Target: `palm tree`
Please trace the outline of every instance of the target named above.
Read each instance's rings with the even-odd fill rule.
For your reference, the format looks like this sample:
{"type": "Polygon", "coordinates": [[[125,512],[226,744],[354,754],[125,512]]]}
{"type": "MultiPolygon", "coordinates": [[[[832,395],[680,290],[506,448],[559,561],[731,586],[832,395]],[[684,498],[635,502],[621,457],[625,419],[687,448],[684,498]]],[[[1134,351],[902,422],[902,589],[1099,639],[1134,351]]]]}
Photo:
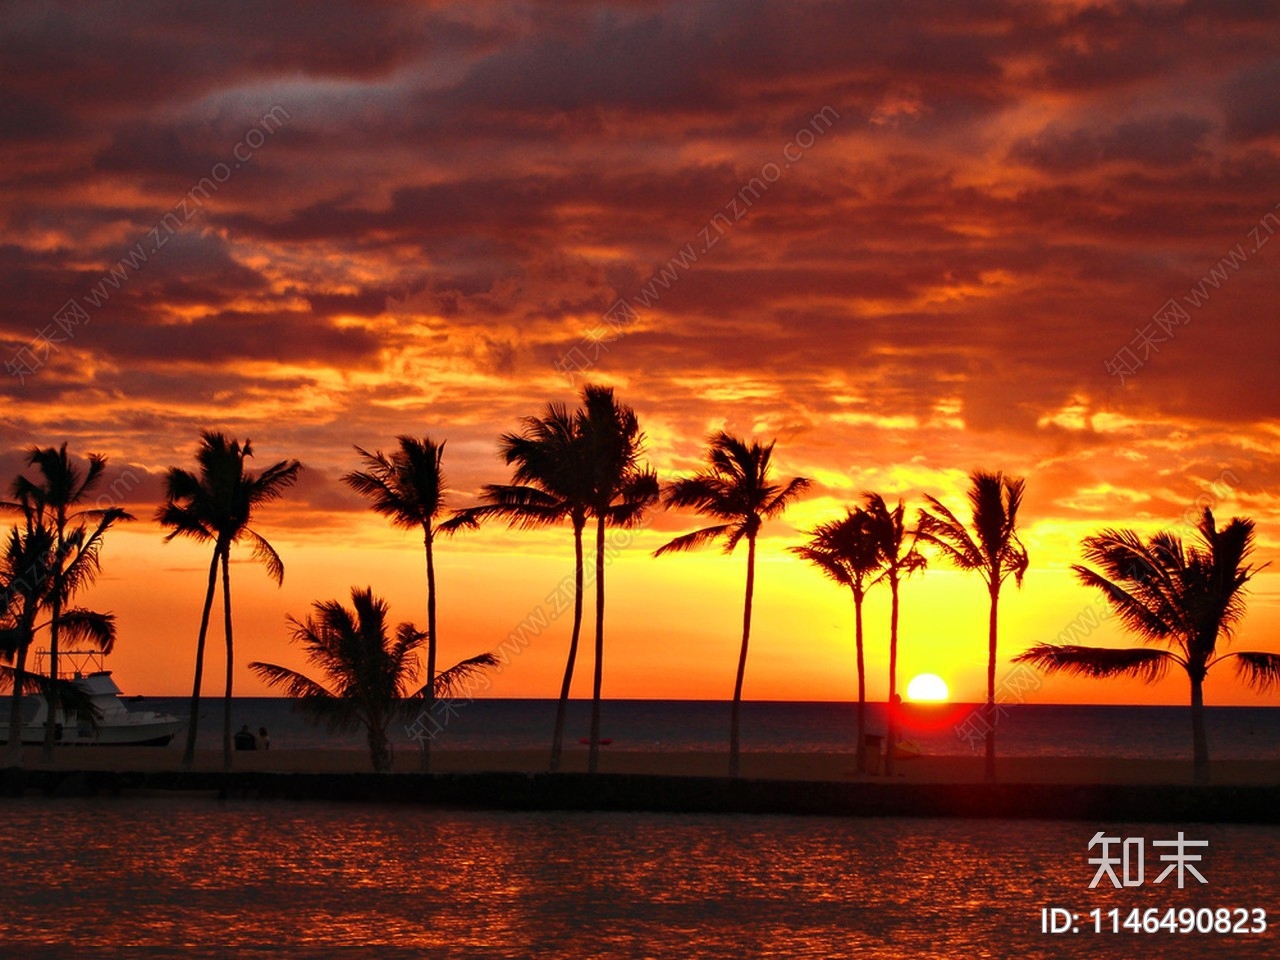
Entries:
{"type": "Polygon", "coordinates": [[[6,766],[19,767],[22,761],[22,696],[32,686],[26,671],[26,660],[34,636],[39,609],[46,604],[51,592],[51,578],[47,575],[54,562],[52,532],[46,527],[35,523],[35,510],[29,510],[25,530],[15,525],[11,530],[0,560],[0,609],[0,653],[13,662],[11,681],[13,686],[10,704],[6,766]]]}
{"type": "Polygon", "coordinates": [[[856,765],[858,773],[865,773],[866,760],[863,748],[866,729],[866,676],[864,656],[863,603],[867,592],[878,579],[876,575],[880,568],[879,555],[879,540],[872,526],[871,517],[864,509],[847,510],[845,518],[821,525],[809,532],[810,541],[803,545],[789,548],[793,553],[814,564],[833,581],[852,590],[855,616],[855,642],[858,688],[856,765]]]}
{"type": "MultiPolygon", "coordinates": [[[[96,562],[97,547],[108,529],[118,520],[135,519],[123,510],[115,507],[104,509],[76,509],[101,482],[107,461],[101,454],[89,454],[84,472],[68,458],[67,446],[64,442],[60,448],[31,448],[26,455],[26,464],[39,470],[40,478],[36,482],[21,475],[14,480],[12,487],[13,500],[4,505],[12,510],[24,503],[37,504],[42,512],[47,512],[54,535],[54,555],[62,561],[55,564],[52,571],[49,641],[49,678],[55,681],[58,677],[59,636],[63,603],[70,599],[63,562],[75,556],[75,547],[68,541],[68,524],[80,534],[80,544],[91,545],[96,562]],[[85,521],[95,521],[95,527],[90,533],[85,521]]],[[[48,710],[42,754],[44,761],[52,760],[57,722],[55,711],[48,710]]]]}
{"type": "MultiPolygon", "coordinates": [[[[0,559],[0,654],[15,664],[3,671],[5,679],[12,684],[6,766],[20,766],[22,755],[21,700],[25,693],[37,693],[45,697],[49,715],[84,711],[93,720],[90,702],[72,683],[58,679],[56,673],[48,678],[26,672],[26,658],[39,630],[53,627],[53,618],[39,623],[41,612],[52,607],[55,588],[54,569],[61,569],[64,598],[95,579],[98,569],[97,549],[101,539],[86,538],[85,531],[79,528],[66,537],[61,553],[56,549],[56,535],[47,518],[31,501],[24,498],[25,525],[12,527],[0,559]]],[[[75,642],[87,642],[109,654],[115,639],[114,616],[80,608],[60,609],[57,623],[63,635],[75,642]]]]}
{"type": "Polygon", "coordinates": [[[986,582],[990,600],[989,614],[985,754],[985,780],[995,782],[995,674],[997,655],[999,597],[1003,583],[1012,574],[1019,588],[1028,565],[1028,554],[1017,534],[1017,516],[1025,488],[1025,479],[979,470],[971,474],[968,495],[971,511],[971,528],[967,527],[935,497],[925,496],[933,512],[920,510],[917,537],[936,546],[957,569],[977,571],[986,582]]]}
{"type": "MultiPolygon", "coordinates": [[[[401,434],[398,439],[398,449],[389,454],[378,451],[372,453],[356,446],[366,469],[343,475],[342,481],[369,500],[372,511],[388,518],[393,526],[402,529],[421,529],[426,560],[427,602],[427,680],[424,686],[425,710],[429,715],[434,706],[434,685],[438,647],[436,579],[434,561],[434,543],[437,533],[451,534],[464,527],[477,527],[476,519],[465,512],[455,514],[448,520],[438,520],[445,508],[446,482],[442,467],[444,442],[437,444],[428,437],[420,439],[401,434]]],[[[430,763],[429,738],[419,738],[421,770],[427,773],[430,763]]]]}
{"type": "Polygon", "coordinates": [[[573,530],[575,557],[575,584],[573,621],[570,644],[557,707],[550,761],[551,773],[560,769],[567,708],[580,639],[583,612],[584,578],[584,531],[591,507],[591,470],[585,443],[576,417],[562,404],[549,403],[541,417],[525,417],[520,434],[506,433],[499,439],[504,462],[515,467],[510,485],[486,484],[482,495],[487,504],[470,511],[476,517],[498,516],[506,518],[511,526],[530,528],[570,521],[573,530]]]}
{"type": "Polygon", "coordinates": [[[667,507],[688,508],[721,522],[675,538],[655,551],[655,556],[689,550],[719,539],[724,539],[726,553],[732,553],[741,540],[746,539],[748,546],[742,637],[731,712],[730,753],[730,775],[735,777],[739,774],[740,705],[750,634],[754,588],[756,540],[764,521],[780,516],[811,484],[807,478],[795,477],[782,486],[770,477],[771,458],[776,440],[765,446],[753,440],[750,444],[721,430],[710,437],[707,458],[708,469],[691,477],[676,480],[668,487],[664,500],[667,507]]]}
{"type": "Polygon", "coordinates": [[[659,498],[659,485],[656,473],[639,462],[645,442],[634,410],[629,406],[618,403],[610,386],[586,385],[582,392],[583,405],[575,415],[576,431],[580,437],[589,471],[590,511],[596,522],[595,588],[595,655],[588,769],[592,774],[598,772],[605,612],[605,539],[607,526],[635,527],[641,522],[644,514],[659,498]]]}
{"type": "Polygon", "coordinates": [[[194,760],[206,638],[218,573],[221,564],[226,654],[223,731],[224,768],[230,770],[232,761],[231,704],[233,676],[233,636],[229,568],[231,547],[245,538],[253,545],[253,557],[263,563],[272,579],[279,585],[283,582],[284,566],[273,546],[250,526],[255,509],[278,499],[295,483],[302,466],[297,460],[280,460],[257,476],[245,470],[245,460],[253,456],[251,442],[231,441],[222,432],[202,431],[200,446],[196,454],[198,473],[173,466],[165,475],[166,502],[157,510],[156,519],[161,525],[171,529],[164,542],[181,537],[214,544],[198,636],[190,720],[181,766],[189,770],[194,760]]]}
{"type": "Polygon", "coordinates": [[[905,507],[902,501],[891,512],[880,494],[865,493],[864,500],[877,543],[878,562],[882,571],[877,580],[887,580],[891,591],[889,690],[887,709],[887,741],[885,759],[885,774],[892,777],[895,767],[895,753],[898,734],[899,706],[896,694],[900,579],[926,566],[925,558],[916,550],[915,540],[903,551],[908,532],[904,526],[905,507]]]}
{"type": "Polygon", "coordinates": [[[372,765],[375,772],[391,770],[387,725],[397,716],[405,716],[431,694],[447,697],[472,675],[498,662],[489,652],[469,659],[433,677],[429,687],[412,688],[419,675],[418,648],[430,638],[408,621],[396,626],[394,640],[388,637],[388,605],[369,589],[351,589],[353,608],[347,609],[338,600],[313,603],[314,614],[302,622],[292,617],[293,641],[303,646],[309,662],[321,671],[323,683],[283,666],[254,661],[248,667],[271,686],[284,688],[286,695],[299,700],[299,706],[337,731],[365,727],[372,765]]]}
{"type": "Polygon", "coordinates": [[[1072,566],[1081,583],[1099,589],[1124,626],[1145,643],[1167,645],[1167,650],[1144,648],[1117,649],[1040,643],[1014,659],[1048,670],[1101,678],[1131,676],[1151,683],[1161,678],[1172,663],[1182,668],[1189,676],[1195,782],[1209,782],[1209,761],[1202,684],[1211,666],[1234,657],[1237,675],[1253,688],[1264,691],[1280,682],[1280,654],[1258,652],[1217,653],[1219,637],[1228,643],[1245,611],[1245,585],[1259,569],[1246,563],[1254,547],[1254,522],[1237,516],[1219,531],[1211,510],[1205,509],[1197,526],[1197,543],[1186,549],[1180,537],[1163,531],[1144,541],[1133,529],[1109,529],[1083,540],[1084,557],[1100,569],[1079,565],[1072,566]]]}

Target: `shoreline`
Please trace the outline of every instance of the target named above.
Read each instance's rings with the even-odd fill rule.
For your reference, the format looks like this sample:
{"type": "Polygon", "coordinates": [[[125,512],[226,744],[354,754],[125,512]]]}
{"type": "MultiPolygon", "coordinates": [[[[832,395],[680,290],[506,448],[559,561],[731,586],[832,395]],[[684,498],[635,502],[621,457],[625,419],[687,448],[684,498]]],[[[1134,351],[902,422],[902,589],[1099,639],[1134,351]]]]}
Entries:
{"type": "Polygon", "coordinates": [[[0,770],[0,795],[64,797],[188,796],[197,794],[225,799],[411,803],[425,806],[504,810],[616,810],[657,812],[987,818],[1280,824],[1280,761],[1216,761],[1211,785],[1193,786],[1190,762],[1089,758],[1006,758],[998,762],[999,783],[982,783],[982,757],[924,757],[900,763],[901,776],[856,776],[851,754],[743,754],[743,777],[728,779],[725,753],[604,753],[598,775],[585,774],[586,751],[566,752],[563,773],[546,773],[546,751],[437,751],[431,774],[417,773],[418,753],[399,752],[394,774],[369,772],[367,754],[347,750],[279,750],[236,753],[233,772],[221,772],[221,751],[200,751],[193,771],[178,770],[180,751],[166,748],[67,748],[59,750],[51,767],[38,764],[38,748],[31,748],[24,767],[0,770]]]}
{"type": "MultiPolygon", "coordinates": [[[[1091,757],[1034,757],[1012,756],[997,758],[997,774],[1002,783],[1192,785],[1191,760],[1091,757]]],[[[58,747],[51,766],[40,763],[40,747],[24,747],[23,768],[29,771],[178,772],[182,750],[175,744],[167,747],[58,747]]],[[[742,779],[841,782],[890,782],[883,775],[856,775],[854,754],[841,752],[771,752],[744,752],[741,756],[742,779]]],[[[373,774],[366,750],[338,748],[304,749],[233,752],[233,772],[293,774],[373,774]]],[[[603,747],[600,756],[600,773],[714,778],[728,776],[728,751],[620,750],[603,747]]],[[[445,774],[492,773],[542,774],[549,770],[549,749],[513,749],[457,750],[435,749],[431,755],[431,772],[445,774]]],[[[926,756],[897,761],[894,782],[940,784],[983,783],[984,757],[976,754],[957,756],[926,756]]],[[[1221,759],[1211,762],[1212,784],[1223,786],[1280,786],[1280,758],[1268,760],[1221,759]]],[[[201,749],[196,752],[194,772],[222,772],[221,749],[201,749]]],[[[419,773],[419,753],[411,748],[394,751],[395,775],[419,773]]],[[[563,751],[562,773],[586,773],[587,749],[576,747],[563,751]]]]}

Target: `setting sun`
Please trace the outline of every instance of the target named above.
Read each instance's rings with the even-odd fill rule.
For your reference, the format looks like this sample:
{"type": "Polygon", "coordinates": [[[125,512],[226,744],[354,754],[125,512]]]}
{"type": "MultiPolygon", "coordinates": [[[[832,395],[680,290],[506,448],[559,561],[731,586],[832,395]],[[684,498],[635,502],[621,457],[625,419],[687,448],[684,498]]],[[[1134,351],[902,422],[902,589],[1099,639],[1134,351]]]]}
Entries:
{"type": "Polygon", "coordinates": [[[948,685],[936,674],[920,674],[913,678],[907,686],[907,698],[913,701],[946,701],[949,695],[948,685]]]}

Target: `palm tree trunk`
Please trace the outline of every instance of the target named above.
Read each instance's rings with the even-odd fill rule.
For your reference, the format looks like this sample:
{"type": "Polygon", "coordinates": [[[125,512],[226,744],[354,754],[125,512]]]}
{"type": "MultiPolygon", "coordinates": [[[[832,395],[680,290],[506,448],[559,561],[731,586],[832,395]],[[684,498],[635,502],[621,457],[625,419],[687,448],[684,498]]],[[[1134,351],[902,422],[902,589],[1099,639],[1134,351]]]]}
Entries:
{"type": "Polygon", "coordinates": [[[563,741],[563,735],[572,680],[580,637],[583,608],[584,570],[583,524],[575,521],[574,527],[575,549],[575,584],[574,617],[569,650],[557,708],[550,762],[550,771],[554,773],[560,770],[563,741]]]}
{"type": "Polygon", "coordinates": [[[999,584],[998,579],[993,579],[993,585],[990,590],[989,641],[989,655],[987,673],[987,695],[986,710],[987,728],[985,734],[985,763],[984,778],[987,783],[996,782],[995,745],[995,726],[997,718],[995,700],[995,677],[997,658],[999,584]]]}
{"type": "Polygon", "coordinates": [[[226,545],[222,555],[222,582],[224,605],[224,632],[226,644],[226,660],[223,727],[223,760],[224,770],[230,771],[232,767],[232,724],[233,656],[233,638],[229,570],[229,558],[230,546],[226,545]]]}
{"type": "MultiPolygon", "coordinates": [[[[433,722],[435,701],[434,686],[436,674],[437,648],[436,595],[436,584],[433,551],[433,535],[429,523],[424,525],[424,546],[426,557],[428,649],[427,662],[427,681],[424,690],[424,708],[429,723],[433,722]]],[[[426,773],[430,771],[430,734],[419,739],[421,772],[426,773]]]]}
{"type": "Polygon", "coordinates": [[[15,658],[14,669],[14,689],[10,699],[9,724],[9,736],[7,744],[5,763],[5,767],[21,767],[23,757],[22,734],[22,690],[25,677],[25,666],[27,654],[27,644],[23,643],[18,646],[15,658]]]}
{"type": "Polygon", "coordinates": [[[754,590],[755,536],[748,536],[747,575],[744,602],[742,643],[739,656],[731,714],[730,747],[730,777],[738,777],[740,770],[740,711],[750,634],[754,590]]]}
{"type": "Polygon", "coordinates": [[[890,576],[891,600],[889,683],[889,691],[887,709],[886,750],[885,754],[884,771],[886,776],[893,776],[895,772],[895,755],[898,729],[897,724],[898,707],[896,694],[897,660],[898,654],[899,584],[896,576],[890,576]]]}
{"type": "Polygon", "coordinates": [[[369,723],[367,730],[367,740],[370,752],[372,767],[375,772],[388,772],[391,768],[391,761],[388,750],[388,742],[385,730],[385,726],[381,727],[375,723],[369,723]]]}
{"type": "Polygon", "coordinates": [[[858,774],[864,774],[866,770],[866,760],[864,747],[866,728],[866,685],[864,651],[864,636],[862,614],[862,596],[855,591],[854,595],[855,617],[855,639],[858,688],[857,723],[856,758],[856,769],[858,774]]]}
{"type": "Polygon", "coordinates": [[[1191,715],[1193,742],[1194,783],[1207,785],[1210,781],[1210,772],[1207,739],[1205,727],[1205,714],[1202,685],[1203,678],[1193,675],[1191,679],[1191,715]]]}
{"type": "MultiPolygon", "coordinates": [[[[49,639],[50,661],[49,676],[51,681],[56,681],[58,674],[58,656],[59,620],[61,615],[62,585],[61,567],[62,563],[62,549],[60,541],[55,553],[56,564],[53,576],[53,594],[51,602],[51,620],[49,628],[49,639]]],[[[48,706],[41,756],[41,761],[47,763],[52,761],[58,723],[55,702],[51,700],[48,706]]]]}
{"type": "Polygon", "coordinates": [[[600,727],[600,714],[602,683],[602,663],[604,639],[604,619],[605,607],[604,574],[605,516],[602,512],[597,519],[596,555],[595,559],[596,573],[596,585],[595,659],[593,678],[593,693],[588,764],[588,772],[594,774],[598,772],[600,727]]]}
{"type": "Polygon", "coordinates": [[[198,638],[193,690],[186,741],[181,764],[182,768],[189,770],[193,766],[199,714],[199,706],[202,683],[203,667],[207,634],[216,585],[217,572],[220,554],[220,548],[216,546],[209,570],[207,590],[202,612],[198,638]]]}

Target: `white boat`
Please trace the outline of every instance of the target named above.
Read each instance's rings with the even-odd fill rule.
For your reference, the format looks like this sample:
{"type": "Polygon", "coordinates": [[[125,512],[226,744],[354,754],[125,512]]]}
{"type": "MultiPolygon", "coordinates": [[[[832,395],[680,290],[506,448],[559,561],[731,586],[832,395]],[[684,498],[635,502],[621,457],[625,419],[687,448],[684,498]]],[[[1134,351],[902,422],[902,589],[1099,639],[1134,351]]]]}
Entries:
{"type": "MultiPolygon", "coordinates": [[[[99,714],[95,724],[89,717],[77,714],[67,718],[60,709],[55,712],[56,742],[60,745],[87,746],[129,745],[138,746],[166,746],[185,725],[185,721],[171,715],[148,711],[129,710],[121,698],[122,692],[103,665],[105,656],[99,651],[68,650],[59,654],[60,660],[71,666],[68,671],[59,670],[60,676],[71,681],[89,697],[99,714]]],[[[34,717],[22,725],[22,739],[25,744],[44,743],[48,706],[43,697],[35,697],[39,705],[34,717]]],[[[43,672],[47,651],[37,651],[35,672],[43,672]]],[[[0,743],[8,740],[8,719],[0,719],[0,743]]]]}

